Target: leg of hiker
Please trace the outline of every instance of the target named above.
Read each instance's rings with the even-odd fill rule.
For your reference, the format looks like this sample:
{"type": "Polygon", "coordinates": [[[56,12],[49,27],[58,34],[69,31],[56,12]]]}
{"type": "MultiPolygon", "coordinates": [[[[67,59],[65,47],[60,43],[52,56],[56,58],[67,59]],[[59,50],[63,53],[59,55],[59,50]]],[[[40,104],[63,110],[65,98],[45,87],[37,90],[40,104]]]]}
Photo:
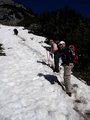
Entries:
{"type": "Polygon", "coordinates": [[[66,92],[70,97],[71,95],[71,70],[70,66],[68,66],[64,65],[64,80],[66,91],[66,92]]]}
{"type": "Polygon", "coordinates": [[[60,59],[59,52],[57,50],[54,54],[54,63],[55,67],[54,72],[59,72],[59,57],[60,59]]]}

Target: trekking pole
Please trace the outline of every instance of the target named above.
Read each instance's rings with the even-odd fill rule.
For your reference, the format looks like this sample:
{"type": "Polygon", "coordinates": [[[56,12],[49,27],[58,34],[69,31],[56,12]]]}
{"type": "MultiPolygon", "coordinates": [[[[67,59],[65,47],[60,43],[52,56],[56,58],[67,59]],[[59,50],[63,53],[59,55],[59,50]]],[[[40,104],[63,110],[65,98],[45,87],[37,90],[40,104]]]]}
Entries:
{"type": "Polygon", "coordinates": [[[48,52],[48,65],[50,65],[50,52],[48,52]]]}
{"type": "Polygon", "coordinates": [[[49,65],[49,61],[48,52],[46,49],[47,59],[49,65]]]}

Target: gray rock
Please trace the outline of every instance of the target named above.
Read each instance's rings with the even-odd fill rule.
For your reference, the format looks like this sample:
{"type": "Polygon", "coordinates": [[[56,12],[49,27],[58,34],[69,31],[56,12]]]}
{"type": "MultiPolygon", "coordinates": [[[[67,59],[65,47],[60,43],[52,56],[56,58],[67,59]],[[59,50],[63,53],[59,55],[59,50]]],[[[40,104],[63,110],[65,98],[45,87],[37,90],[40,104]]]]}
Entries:
{"type": "Polygon", "coordinates": [[[5,4],[13,4],[15,2],[12,0],[0,0],[0,5],[5,4]]]}

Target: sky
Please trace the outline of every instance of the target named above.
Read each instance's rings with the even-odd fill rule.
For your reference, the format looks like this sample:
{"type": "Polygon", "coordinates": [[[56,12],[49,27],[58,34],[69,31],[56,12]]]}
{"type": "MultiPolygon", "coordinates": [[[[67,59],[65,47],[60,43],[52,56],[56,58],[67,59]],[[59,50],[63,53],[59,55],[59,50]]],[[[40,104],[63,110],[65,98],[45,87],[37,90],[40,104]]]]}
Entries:
{"type": "Polygon", "coordinates": [[[47,9],[50,10],[54,10],[60,8],[68,7],[73,9],[80,13],[81,14],[86,17],[88,17],[88,14],[90,14],[90,0],[13,0],[19,2],[26,6],[27,7],[33,9],[31,10],[37,13],[40,13],[47,9]]]}
{"type": "Polygon", "coordinates": [[[62,88],[62,86],[58,83],[62,83],[64,88],[65,87],[63,83],[64,82],[63,77],[63,68],[64,67],[60,66],[61,67],[59,75],[55,74],[51,68],[47,65],[53,63],[53,59],[49,58],[49,54],[48,51],[46,51],[45,47],[51,47],[45,43],[44,42],[46,38],[32,34],[28,33],[28,30],[21,27],[9,26],[5,26],[0,24],[0,42],[3,46],[2,45],[4,51],[3,52],[7,55],[5,56],[0,56],[0,120],[83,120],[88,118],[86,117],[90,118],[90,86],[89,86],[82,81],[84,80],[78,80],[75,76],[71,75],[71,84],[73,88],[72,91],[72,97],[69,97],[66,93],[62,88]],[[16,36],[13,31],[14,27],[15,29],[16,27],[19,32],[20,33],[16,36]]]}

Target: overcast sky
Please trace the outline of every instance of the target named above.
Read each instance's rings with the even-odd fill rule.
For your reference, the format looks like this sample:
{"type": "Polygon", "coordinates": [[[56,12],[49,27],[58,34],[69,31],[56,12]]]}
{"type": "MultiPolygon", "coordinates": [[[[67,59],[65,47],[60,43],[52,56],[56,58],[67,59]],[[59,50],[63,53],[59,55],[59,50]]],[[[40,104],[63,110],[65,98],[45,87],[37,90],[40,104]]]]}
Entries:
{"type": "Polygon", "coordinates": [[[47,9],[50,10],[54,10],[60,8],[68,7],[72,8],[78,12],[82,14],[82,15],[87,17],[88,15],[89,13],[90,15],[90,0],[15,0],[13,1],[19,2],[23,4],[27,7],[32,9],[33,12],[40,13],[47,9]]]}

